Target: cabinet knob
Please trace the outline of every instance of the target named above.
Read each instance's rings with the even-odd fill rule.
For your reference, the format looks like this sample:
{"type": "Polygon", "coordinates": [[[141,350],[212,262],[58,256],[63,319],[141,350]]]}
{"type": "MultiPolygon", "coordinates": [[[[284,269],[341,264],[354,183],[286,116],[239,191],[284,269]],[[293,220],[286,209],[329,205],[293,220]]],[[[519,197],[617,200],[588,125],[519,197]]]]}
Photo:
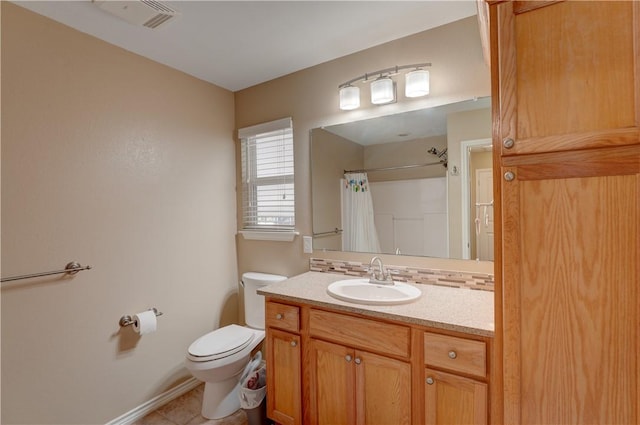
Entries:
{"type": "Polygon", "coordinates": [[[431,377],[427,377],[426,379],[426,383],[429,385],[433,385],[434,383],[434,379],[431,377]]]}
{"type": "Polygon", "coordinates": [[[297,341],[293,340],[290,342],[290,344],[292,347],[296,347],[297,345],[297,341]]]}
{"type": "Polygon", "coordinates": [[[358,365],[361,364],[362,360],[361,362],[361,359],[356,357],[354,361],[356,365],[357,363],[358,365]]]}
{"type": "Polygon", "coordinates": [[[508,171],[504,173],[504,179],[509,182],[514,180],[515,178],[515,174],[513,173],[514,172],[508,171]]]}
{"type": "Polygon", "coordinates": [[[346,361],[349,362],[353,359],[352,358],[351,355],[346,355],[345,358],[346,361]]]}
{"type": "Polygon", "coordinates": [[[452,351],[449,351],[448,355],[450,359],[456,359],[457,357],[457,353],[455,351],[451,350],[452,351]]]}
{"type": "Polygon", "coordinates": [[[280,313],[277,313],[276,315],[276,319],[281,320],[283,317],[284,316],[280,313]]]}
{"type": "Polygon", "coordinates": [[[514,145],[515,143],[513,139],[511,138],[507,138],[503,140],[503,147],[507,149],[511,149],[514,145]]]}

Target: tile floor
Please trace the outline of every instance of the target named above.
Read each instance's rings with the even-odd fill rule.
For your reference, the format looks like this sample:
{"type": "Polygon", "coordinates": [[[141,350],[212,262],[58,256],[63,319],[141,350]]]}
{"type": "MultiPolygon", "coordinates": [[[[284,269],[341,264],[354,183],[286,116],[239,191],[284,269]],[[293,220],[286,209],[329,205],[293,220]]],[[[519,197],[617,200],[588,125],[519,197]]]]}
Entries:
{"type": "Polygon", "coordinates": [[[242,409],[234,414],[222,419],[214,420],[209,420],[200,415],[202,395],[204,390],[204,383],[191,391],[179,397],[137,421],[132,425],[248,425],[247,415],[242,409]]]}

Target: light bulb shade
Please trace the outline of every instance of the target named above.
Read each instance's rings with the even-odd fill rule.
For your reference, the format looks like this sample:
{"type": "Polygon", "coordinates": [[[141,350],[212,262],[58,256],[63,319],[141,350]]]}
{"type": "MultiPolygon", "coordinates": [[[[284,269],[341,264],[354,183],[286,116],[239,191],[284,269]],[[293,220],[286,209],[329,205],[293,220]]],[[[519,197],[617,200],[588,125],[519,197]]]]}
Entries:
{"type": "Polygon", "coordinates": [[[424,96],[429,94],[429,71],[420,69],[418,69],[413,71],[406,74],[405,79],[405,96],[410,98],[424,96]]]}
{"type": "Polygon", "coordinates": [[[358,108],[360,105],[360,91],[358,87],[350,86],[341,87],[339,92],[340,106],[340,110],[352,110],[358,108]]]}
{"type": "Polygon", "coordinates": [[[371,82],[370,88],[371,90],[371,102],[374,104],[384,104],[392,102],[395,100],[395,93],[393,80],[389,77],[381,77],[371,82]]]}

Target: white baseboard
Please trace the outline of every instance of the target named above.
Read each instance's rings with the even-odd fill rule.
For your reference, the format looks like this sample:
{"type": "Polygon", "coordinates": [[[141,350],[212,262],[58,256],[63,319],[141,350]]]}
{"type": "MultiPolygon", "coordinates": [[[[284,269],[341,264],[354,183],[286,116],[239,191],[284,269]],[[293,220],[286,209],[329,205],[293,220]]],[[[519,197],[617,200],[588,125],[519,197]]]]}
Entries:
{"type": "Polygon", "coordinates": [[[193,377],[146,402],[140,405],[126,413],[106,423],[106,425],[129,425],[172,400],[184,394],[200,385],[202,382],[193,377]]]}

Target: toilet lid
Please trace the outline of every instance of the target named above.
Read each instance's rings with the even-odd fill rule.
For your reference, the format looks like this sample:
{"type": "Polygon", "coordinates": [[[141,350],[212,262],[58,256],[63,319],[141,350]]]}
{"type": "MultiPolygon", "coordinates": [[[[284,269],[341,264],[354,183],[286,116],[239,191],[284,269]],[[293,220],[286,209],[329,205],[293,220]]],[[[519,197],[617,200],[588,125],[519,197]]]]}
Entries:
{"type": "Polygon", "coordinates": [[[188,350],[188,356],[191,360],[198,361],[206,361],[213,360],[229,356],[236,353],[249,345],[255,336],[253,331],[247,328],[236,325],[229,325],[209,333],[199,338],[191,344],[188,350]]]}

